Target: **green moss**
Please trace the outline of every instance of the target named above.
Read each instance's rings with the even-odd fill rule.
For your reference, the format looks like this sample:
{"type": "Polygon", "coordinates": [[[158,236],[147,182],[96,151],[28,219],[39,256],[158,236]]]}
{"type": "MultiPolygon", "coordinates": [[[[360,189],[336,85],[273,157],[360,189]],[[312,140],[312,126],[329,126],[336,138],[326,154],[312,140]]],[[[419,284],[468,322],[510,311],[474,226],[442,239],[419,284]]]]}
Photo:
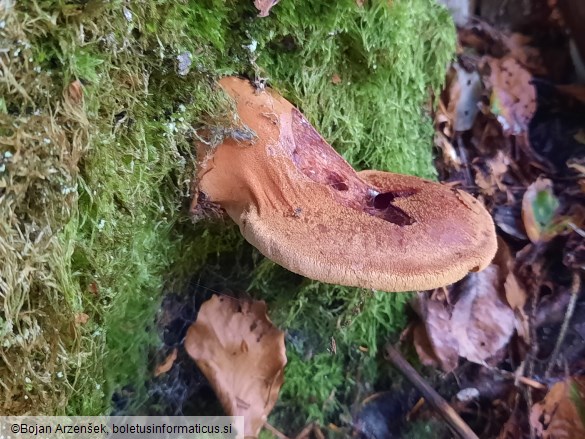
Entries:
{"type": "Polygon", "coordinates": [[[454,34],[448,15],[431,0],[393,1],[391,7],[384,1],[375,1],[363,9],[352,0],[332,2],[314,2],[301,5],[291,2],[283,2],[275,7],[272,15],[265,20],[255,20],[249,27],[250,40],[258,41],[258,63],[260,70],[297,102],[323,135],[356,167],[387,170],[433,177],[429,144],[433,130],[422,110],[431,90],[439,90],[443,80],[445,67],[452,54],[454,34]],[[335,74],[341,81],[337,86],[332,82],[335,74]]]}
{"type": "Polygon", "coordinates": [[[431,176],[431,123],[423,110],[431,89],[438,89],[453,48],[453,29],[447,14],[430,0],[371,1],[361,8],[352,0],[333,2],[280,2],[266,19],[258,19],[252,1],[199,0],[132,2],[30,0],[2,10],[4,26],[0,33],[4,48],[18,41],[18,52],[4,61],[6,74],[0,78],[0,131],[3,137],[0,156],[0,235],[0,289],[4,297],[0,315],[0,384],[11,391],[0,396],[0,406],[5,413],[98,414],[108,410],[112,393],[125,386],[138,404],[143,398],[144,383],[149,375],[148,352],[157,342],[153,327],[162,292],[172,284],[180,285],[200,269],[221,272],[222,255],[234,262],[231,279],[267,301],[274,320],[288,331],[289,357],[285,386],[274,418],[296,423],[309,419],[335,420],[364,385],[375,383],[380,372],[375,354],[388,333],[397,331],[404,322],[402,306],[407,296],[378,293],[305,281],[254,254],[229,222],[190,224],[186,211],[195,159],[191,143],[193,127],[230,122],[232,106],[213,85],[217,77],[229,74],[269,77],[271,83],[302,108],[327,139],[358,168],[371,167],[431,176]],[[83,100],[78,104],[68,96],[68,88],[75,79],[83,83],[83,100]],[[74,322],[84,315],[90,316],[86,324],[74,322]],[[336,354],[329,351],[332,338],[336,344],[336,354]],[[342,83],[334,84],[332,75],[339,75],[342,83]]]}

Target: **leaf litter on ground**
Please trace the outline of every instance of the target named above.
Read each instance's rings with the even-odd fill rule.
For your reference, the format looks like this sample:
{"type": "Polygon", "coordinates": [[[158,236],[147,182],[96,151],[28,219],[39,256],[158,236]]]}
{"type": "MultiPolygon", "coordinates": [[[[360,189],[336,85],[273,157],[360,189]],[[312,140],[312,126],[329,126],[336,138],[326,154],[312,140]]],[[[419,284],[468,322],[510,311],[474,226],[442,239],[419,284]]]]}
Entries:
{"type": "Polygon", "coordinates": [[[491,266],[484,272],[471,274],[456,285],[420,295],[413,305],[419,320],[409,331],[421,363],[454,374],[452,396],[465,387],[478,389],[480,394],[476,402],[457,401],[454,405],[474,426],[483,428],[482,437],[583,437],[574,407],[584,407],[583,394],[574,391],[582,378],[585,354],[585,302],[580,281],[585,265],[585,240],[583,207],[585,203],[585,150],[580,144],[580,133],[585,127],[584,87],[568,82],[568,43],[551,55],[551,40],[558,48],[565,31],[553,1],[547,23],[550,41],[535,33],[525,34],[493,26],[476,17],[458,28],[460,46],[435,113],[435,145],[440,152],[436,162],[441,180],[450,185],[463,187],[481,199],[493,215],[499,237],[499,251],[491,266]],[[555,421],[555,410],[560,408],[559,419],[555,421]]]}
{"type": "Polygon", "coordinates": [[[576,377],[570,377],[553,385],[543,400],[533,405],[530,414],[530,421],[532,428],[536,431],[538,435],[544,439],[557,439],[561,438],[570,439],[580,439],[585,437],[585,406],[583,402],[585,399],[585,378],[581,376],[576,377]]]}

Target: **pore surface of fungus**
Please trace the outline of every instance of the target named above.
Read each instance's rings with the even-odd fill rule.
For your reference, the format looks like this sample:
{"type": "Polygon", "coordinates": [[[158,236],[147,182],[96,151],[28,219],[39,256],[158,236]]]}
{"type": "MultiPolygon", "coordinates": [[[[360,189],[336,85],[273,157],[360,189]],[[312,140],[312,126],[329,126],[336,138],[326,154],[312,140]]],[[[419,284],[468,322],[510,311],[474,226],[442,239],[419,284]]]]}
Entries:
{"type": "Polygon", "coordinates": [[[235,101],[240,120],[257,135],[251,140],[227,138],[214,150],[200,144],[201,163],[197,178],[199,194],[209,201],[220,205],[239,226],[244,237],[267,257],[291,271],[319,281],[389,291],[402,291],[434,288],[457,281],[470,271],[483,269],[493,258],[496,248],[494,224],[486,209],[469,194],[440,184],[415,177],[377,171],[356,172],[316,131],[298,109],[271,89],[257,90],[247,80],[227,76],[219,84],[235,101]]]}

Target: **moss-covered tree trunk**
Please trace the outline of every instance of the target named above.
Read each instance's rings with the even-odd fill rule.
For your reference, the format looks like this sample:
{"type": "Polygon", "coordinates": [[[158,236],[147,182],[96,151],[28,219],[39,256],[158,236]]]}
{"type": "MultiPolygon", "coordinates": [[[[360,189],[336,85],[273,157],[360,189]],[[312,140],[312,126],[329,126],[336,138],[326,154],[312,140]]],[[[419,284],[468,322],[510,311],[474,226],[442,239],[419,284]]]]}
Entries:
{"type": "Polygon", "coordinates": [[[266,261],[245,244],[229,221],[191,223],[186,208],[194,162],[193,130],[204,125],[220,126],[231,121],[230,105],[214,85],[215,78],[228,74],[244,75],[277,88],[300,108],[330,142],[357,168],[376,168],[432,177],[431,152],[432,125],[427,113],[432,89],[438,91],[454,46],[454,30],[447,13],[432,0],[356,1],[323,2],[282,0],[266,18],[259,18],[252,1],[193,0],[124,2],[29,0],[4,3],[0,16],[1,59],[0,104],[0,390],[1,413],[95,414],[109,411],[112,394],[125,386],[139,396],[150,374],[149,353],[159,342],[153,322],[164,291],[178,291],[200,273],[223,273],[223,286],[247,289],[252,296],[267,300],[274,321],[288,331],[289,362],[285,387],[274,419],[335,421],[361,386],[371,386],[377,379],[376,347],[402,324],[405,297],[315,283],[294,276],[266,261]],[[332,338],[336,341],[337,355],[326,350],[332,338]]]}

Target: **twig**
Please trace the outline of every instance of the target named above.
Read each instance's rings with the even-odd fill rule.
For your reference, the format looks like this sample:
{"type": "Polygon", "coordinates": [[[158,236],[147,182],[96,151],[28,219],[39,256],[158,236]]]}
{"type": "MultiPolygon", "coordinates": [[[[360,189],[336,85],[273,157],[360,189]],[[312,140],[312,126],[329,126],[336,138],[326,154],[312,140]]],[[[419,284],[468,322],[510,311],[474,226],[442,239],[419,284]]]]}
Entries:
{"type": "Polygon", "coordinates": [[[535,389],[539,390],[543,390],[547,389],[547,386],[540,382],[522,375],[518,375],[515,373],[503,370],[496,368],[490,368],[495,372],[503,377],[507,379],[512,379],[535,389]]]}
{"type": "Polygon", "coordinates": [[[385,350],[385,358],[389,361],[404,374],[413,385],[422,393],[424,397],[429,403],[441,416],[458,436],[465,439],[478,439],[478,437],[456,412],[418,373],[391,344],[387,344],[385,350]]]}
{"type": "Polygon", "coordinates": [[[281,439],[289,439],[288,436],[287,436],[272,426],[267,422],[265,422],[264,425],[264,427],[277,437],[281,439]]]}
{"type": "Polygon", "coordinates": [[[471,187],[475,186],[475,181],[473,178],[469,165],[467,154],[465,150],[465,145],[463,145],[463,140],[461,135],[458,135],[456,141],[456,146],[459,151],[459,155],[461,158],[462,164],[462,168],[464,169],[466,181],[467,185],[465,186],[471,187]]]}
{"type": "Polygon", "coordinates": [[[573,222],[569,222],[568,225],[571,229],[573,229],[576,233],[585,238],[585,231],[579,227],[574,224],[573,222]]]}
{"type": "Polygon", "coordinates": [[[312,430],[313,430],[314,425],[312,422],[308,424],[295,436],[295,439],[307,439],[309,436],[312,430]]]}
{"type": "Polygon", "coordinates": [[[318,424],[314,422],[312,431],[314,435],[315,435],[317,439],[325,439],[325,437],[318,424]]]}
{"type": "MultiPolygon", "coordinates": [[[[525,387],[523,392],[527,405],[527,409],[530,414],[531,409],[532,411],[533,404],[532,389],[528,387],[525,387]]],[[[534,426],[529,421],[529,431],[530,439],[536,439],[536,431],[534,426]]]]}
{"type": "Polygon", "coordinates": [[[571,288],[571,298],[566,311],[562,326],[553,351],[550,357],[548,365],[545,374],[545,378],[549,378],[552,371],[558,359],[559,354],[567,333],[570,321],[574,313],[574,312],[581,287],[580,275],[576,272],[574,272],[571,288]]]}

